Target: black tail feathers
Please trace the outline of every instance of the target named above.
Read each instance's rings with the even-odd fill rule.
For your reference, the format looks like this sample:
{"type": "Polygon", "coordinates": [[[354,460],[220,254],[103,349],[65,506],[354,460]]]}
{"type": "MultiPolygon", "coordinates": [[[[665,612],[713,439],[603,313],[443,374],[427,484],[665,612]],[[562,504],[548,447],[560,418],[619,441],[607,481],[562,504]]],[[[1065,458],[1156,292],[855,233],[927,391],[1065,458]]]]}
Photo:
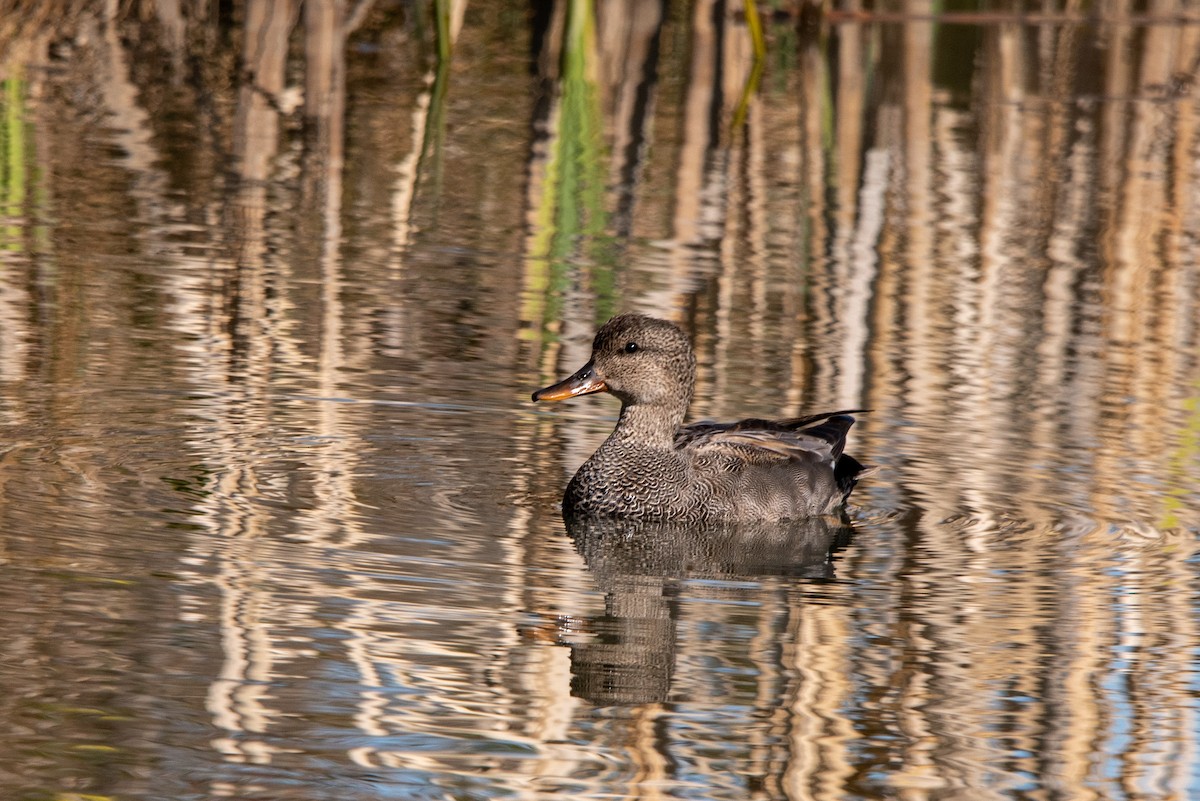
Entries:
{"type": "Polygon", "coordinates": [[[860,479],[875,473],[878,468],[874,466],[865,466],[848,454],[843,453],[838,458],[834,468],[834,478],[839,489],[843,494],[843,499],[847,498],[860,479]]]}

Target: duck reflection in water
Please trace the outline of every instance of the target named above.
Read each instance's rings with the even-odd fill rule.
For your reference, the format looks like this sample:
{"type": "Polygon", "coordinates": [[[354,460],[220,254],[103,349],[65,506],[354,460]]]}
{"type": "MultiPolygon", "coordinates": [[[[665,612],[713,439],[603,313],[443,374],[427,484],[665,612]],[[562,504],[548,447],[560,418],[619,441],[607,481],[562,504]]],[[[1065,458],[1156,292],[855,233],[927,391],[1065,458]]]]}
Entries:
{"type": "Polygon", "coordinates": [[[621,401],[620,416],[613,432],[575,474],[564,493],[563,510],[567,516],[591,515],[680,522],[782,520],[829,514],[841,506],[867,469],[843,450],[846,436],[854,421],[849,410],[775,421],[755,419],[723,424],[708,421],[682,425],[694,392],[696,359],[688,337],[672,323],[643,315],[627,314],[612,318],[595,335],[590,361],[570,377],[533,393],[533,401],[558,400],[598,392],[610,392],[621,401]]]}
{"type": "Polygon", "coordinates": [[[823,516],[784,522],[685,524],[584,516],[566,518],[568,532],[605,595],[605,615],[590,622],[591,638],[572,643],[572,694],[596,704],[618,705],[660,702],[669,700],[678,639],[676,628],[679,601],[779,593],[779,588],[834,579],[832,553],[849,543],[853,530],[848,521],[823,516]],[[770,576],[786,579],[771,589],[764,580],[770,576]]]}

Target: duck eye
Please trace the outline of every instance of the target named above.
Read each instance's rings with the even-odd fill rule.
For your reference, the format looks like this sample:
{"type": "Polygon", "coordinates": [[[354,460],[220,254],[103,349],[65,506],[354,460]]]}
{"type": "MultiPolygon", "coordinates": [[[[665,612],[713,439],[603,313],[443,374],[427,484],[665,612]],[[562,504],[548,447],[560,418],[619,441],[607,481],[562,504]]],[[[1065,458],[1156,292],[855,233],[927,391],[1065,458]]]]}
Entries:
{"type": "Polygon", "coordinates": [[[625,353],[633,353],[639,350],[639,345],[635,342],[628,342],[623,349],[625,353]]]}

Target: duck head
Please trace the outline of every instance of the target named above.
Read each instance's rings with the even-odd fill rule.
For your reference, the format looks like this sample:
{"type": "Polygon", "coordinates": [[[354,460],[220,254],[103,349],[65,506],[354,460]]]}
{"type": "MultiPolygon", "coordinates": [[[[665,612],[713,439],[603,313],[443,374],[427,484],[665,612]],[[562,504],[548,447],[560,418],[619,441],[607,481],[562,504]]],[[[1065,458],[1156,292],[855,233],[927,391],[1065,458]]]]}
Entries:
{"type": "Polygon", "coordinates": [[[676,326],[664,320],[637,314],[624,314],[613,318],[600,328],[594,339],[591,358],[580,370],[564,380],[533,393],[533,401],[553,401],[598,392],[609,392],[621,400],[623,407],[652,406],[680,410],[679,419],[690,403],[695,375],[695,356],[687,336],[676,326]]]}

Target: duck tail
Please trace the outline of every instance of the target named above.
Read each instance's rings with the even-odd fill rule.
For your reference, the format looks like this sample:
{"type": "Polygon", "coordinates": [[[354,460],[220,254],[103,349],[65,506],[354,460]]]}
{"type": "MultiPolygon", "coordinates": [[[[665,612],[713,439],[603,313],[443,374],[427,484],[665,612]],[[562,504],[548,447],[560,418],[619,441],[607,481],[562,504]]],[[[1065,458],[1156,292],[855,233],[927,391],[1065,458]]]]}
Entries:
{"type": "Polygon", "coordinates": [[[878,468],[874,466],[865,466],[849,455],[844,453],[838,457],[834,470],[834,478],[839,489],[843,494],[843,501],[848,497],[860,479],[873,474],[878,468]]]}

